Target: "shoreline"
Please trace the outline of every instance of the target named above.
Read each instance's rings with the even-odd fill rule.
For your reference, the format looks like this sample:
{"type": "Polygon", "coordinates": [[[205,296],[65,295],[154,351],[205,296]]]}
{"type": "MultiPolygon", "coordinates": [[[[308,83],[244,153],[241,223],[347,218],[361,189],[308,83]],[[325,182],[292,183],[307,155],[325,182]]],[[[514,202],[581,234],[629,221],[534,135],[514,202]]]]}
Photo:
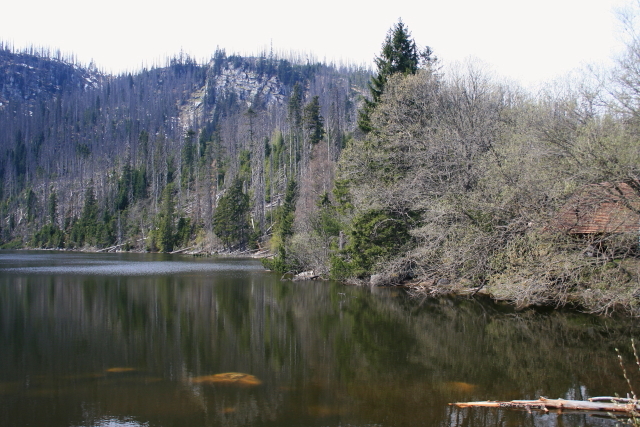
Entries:
{"type": "MultiPolygon", "coordinates": [[[[542,304],[515,300],[503,296],[491,289],[492,285],[471,286],[462,283],[439,280],[417,281],[408,281],[395,284],[362,280],[347,280],[339,282],[346,286],[364,286],[384,288],[403,288],[409,296],[418,299],[435,299],[444,297],[467,298],[479,297],[488,298],[496,303],[505,304],[517,311],[521,311],[529,309],[542,310],[559,310],[566,309],[586,314],[606,317],[617,316],[623,316],[629,318],[640,318],[640,302],[633,300],[614,299],[614,295],[619,295],[622,290],[613,289],[606,293],[598,290],[580,289],[563,294],[561,298],[547,298],[546,303],[542,304]]],[[[194,257],[220,257],[261,259],[275,256],[272,252],[265,250],[225,251],[195,250],[191,247],[183,248],[170,252],[153,252],[142,250],[120,250],[106,251],[102,249],[87,247],[70,249],[36,248],[24,247],[1,250],[67,252],[90,253],[123,253],[185,255],[190,255],[194,257]]],[[[313,280],[328,280],[323,277],[315,275],[306,276],[304,272],[293,276],[290,280],[296,281],[313,280]]]]}

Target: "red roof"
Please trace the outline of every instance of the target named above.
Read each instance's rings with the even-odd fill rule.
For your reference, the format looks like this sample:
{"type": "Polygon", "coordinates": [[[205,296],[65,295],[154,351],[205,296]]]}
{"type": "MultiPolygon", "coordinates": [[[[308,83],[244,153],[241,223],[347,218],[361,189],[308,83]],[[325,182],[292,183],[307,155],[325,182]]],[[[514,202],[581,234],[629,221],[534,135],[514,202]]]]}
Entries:
{"type": "Polygon", "coordinates": [[[636,181],[613,183],[606,182],[587,186],[575,195],[562,207],[552,222],[550,228],[572,234],[614,233],[631,232],[639,232],[640,226],[640,182],[636,181]]]}

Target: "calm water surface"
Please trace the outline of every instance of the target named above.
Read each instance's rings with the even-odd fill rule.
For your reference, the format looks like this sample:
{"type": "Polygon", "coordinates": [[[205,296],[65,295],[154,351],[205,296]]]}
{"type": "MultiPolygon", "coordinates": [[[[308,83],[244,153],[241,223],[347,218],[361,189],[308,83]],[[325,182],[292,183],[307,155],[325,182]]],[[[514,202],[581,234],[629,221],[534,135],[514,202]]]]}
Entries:
{"type": "Polygon", "coordinates": [[[630,338],[640,336],[636,322],[568,313],[514,312],[505,307],[473,299],[414,300],[395,289],[362,289],[329,282],[281,282],[278,275],[264,271],[256,260],[214,259],[144,254],[97,254],[0,251],[0,426],[498,426],[613,425],[613,421],[583,414],[545,415],[509,410],[451,408],[449,401],[527,399],[541,396],[585,399],[591,396],[628,393],[614,348],[621,348],[637,390],[640,376],[631,361],[630,338]]]}

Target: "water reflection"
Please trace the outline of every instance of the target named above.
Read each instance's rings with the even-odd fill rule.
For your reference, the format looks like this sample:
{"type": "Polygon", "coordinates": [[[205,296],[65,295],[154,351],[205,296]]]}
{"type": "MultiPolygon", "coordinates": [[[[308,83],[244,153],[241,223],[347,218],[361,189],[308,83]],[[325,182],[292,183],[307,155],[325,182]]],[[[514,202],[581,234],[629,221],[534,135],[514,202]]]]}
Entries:
{"type": "MultiPolygon", "coordinates": [[[[0,253],[0,404],[0,425],[95,426],[170,426],[197,425],[329,426],[348,425],[421,426],[598,425],[614,423],[582,414],[557,416],[478,408],[461,410],[446,405],[453,401],[531,399],[541,396],[579,399],[628,391],[613,348],[620,347],[631,363],[630,338],[640,334],[633,322],[562,313],[513,313],[507,308],[475,300],[413,301],[397,290],[369,290],[322,282],[296,283],[280,282],[278,276],[263,271],[257,262],[245,260],[197,260],[187,257],[119,255],[0,253]],[[102,267],[113,273],[98,273],[102,267]]],[[[629,362],[629,372],[638,372],[629,362]]]]}

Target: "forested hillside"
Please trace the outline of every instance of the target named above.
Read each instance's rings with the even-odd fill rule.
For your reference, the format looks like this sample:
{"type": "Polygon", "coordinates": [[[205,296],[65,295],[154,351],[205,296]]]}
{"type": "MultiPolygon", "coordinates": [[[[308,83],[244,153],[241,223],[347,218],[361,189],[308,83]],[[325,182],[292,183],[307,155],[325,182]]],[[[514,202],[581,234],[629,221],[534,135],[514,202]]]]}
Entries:
{"type": "MultiPolygon", "coordinates": [[[[169,60],[165,66],[117,76],[102,75],[93,67],[85,68],[69,60],[40,51],[16,52],[3,48],[0,54],[0,174],[5,185],[0,189],[1,210],[0,235],[5,247],[24,247],[171,251],[192,246],[204,251],[241,250],[264,245],[275,220],[274,213],[283,202],[287,186],[306,178],[314,163],[334,163],[355,126],[358,98],[370,73],[353,67],[336,67],[295,58],[283,59],[272,53],[255,57],[227,56],[223,50],[216,51],[210,62],[202,65],[183,53],[169,60]]],[[[332,179],[332,168],[325,168],[316,179],[325,180],[329,192],[332,179]]]]}
{"type": "MultiPolygon", "coordinates": [[[[572,306],[601,314],[619,310],[640,315],[640,120],[640,37],[631,37],[614,70],[586,72],[533,93],[498,79],[475,64],[442,64],[429,47],[420,49],[401,20],[388,31],[373,71],[265,54],[244,58],[218,50],[206,65],[181,53],[160,67],[113,77],[40,53],[3,51],[0,117],[1,239],[5,246],[77,249],[218,252],[265,250],[274,254],[263,264],[280,272],[313,270],[312,275],[358,283],[408,284],[417,295],[484,292],[522,307],[533,305],[572,306]]],[[[630,23],[629,34],[638,34],[630,23]]]]}

